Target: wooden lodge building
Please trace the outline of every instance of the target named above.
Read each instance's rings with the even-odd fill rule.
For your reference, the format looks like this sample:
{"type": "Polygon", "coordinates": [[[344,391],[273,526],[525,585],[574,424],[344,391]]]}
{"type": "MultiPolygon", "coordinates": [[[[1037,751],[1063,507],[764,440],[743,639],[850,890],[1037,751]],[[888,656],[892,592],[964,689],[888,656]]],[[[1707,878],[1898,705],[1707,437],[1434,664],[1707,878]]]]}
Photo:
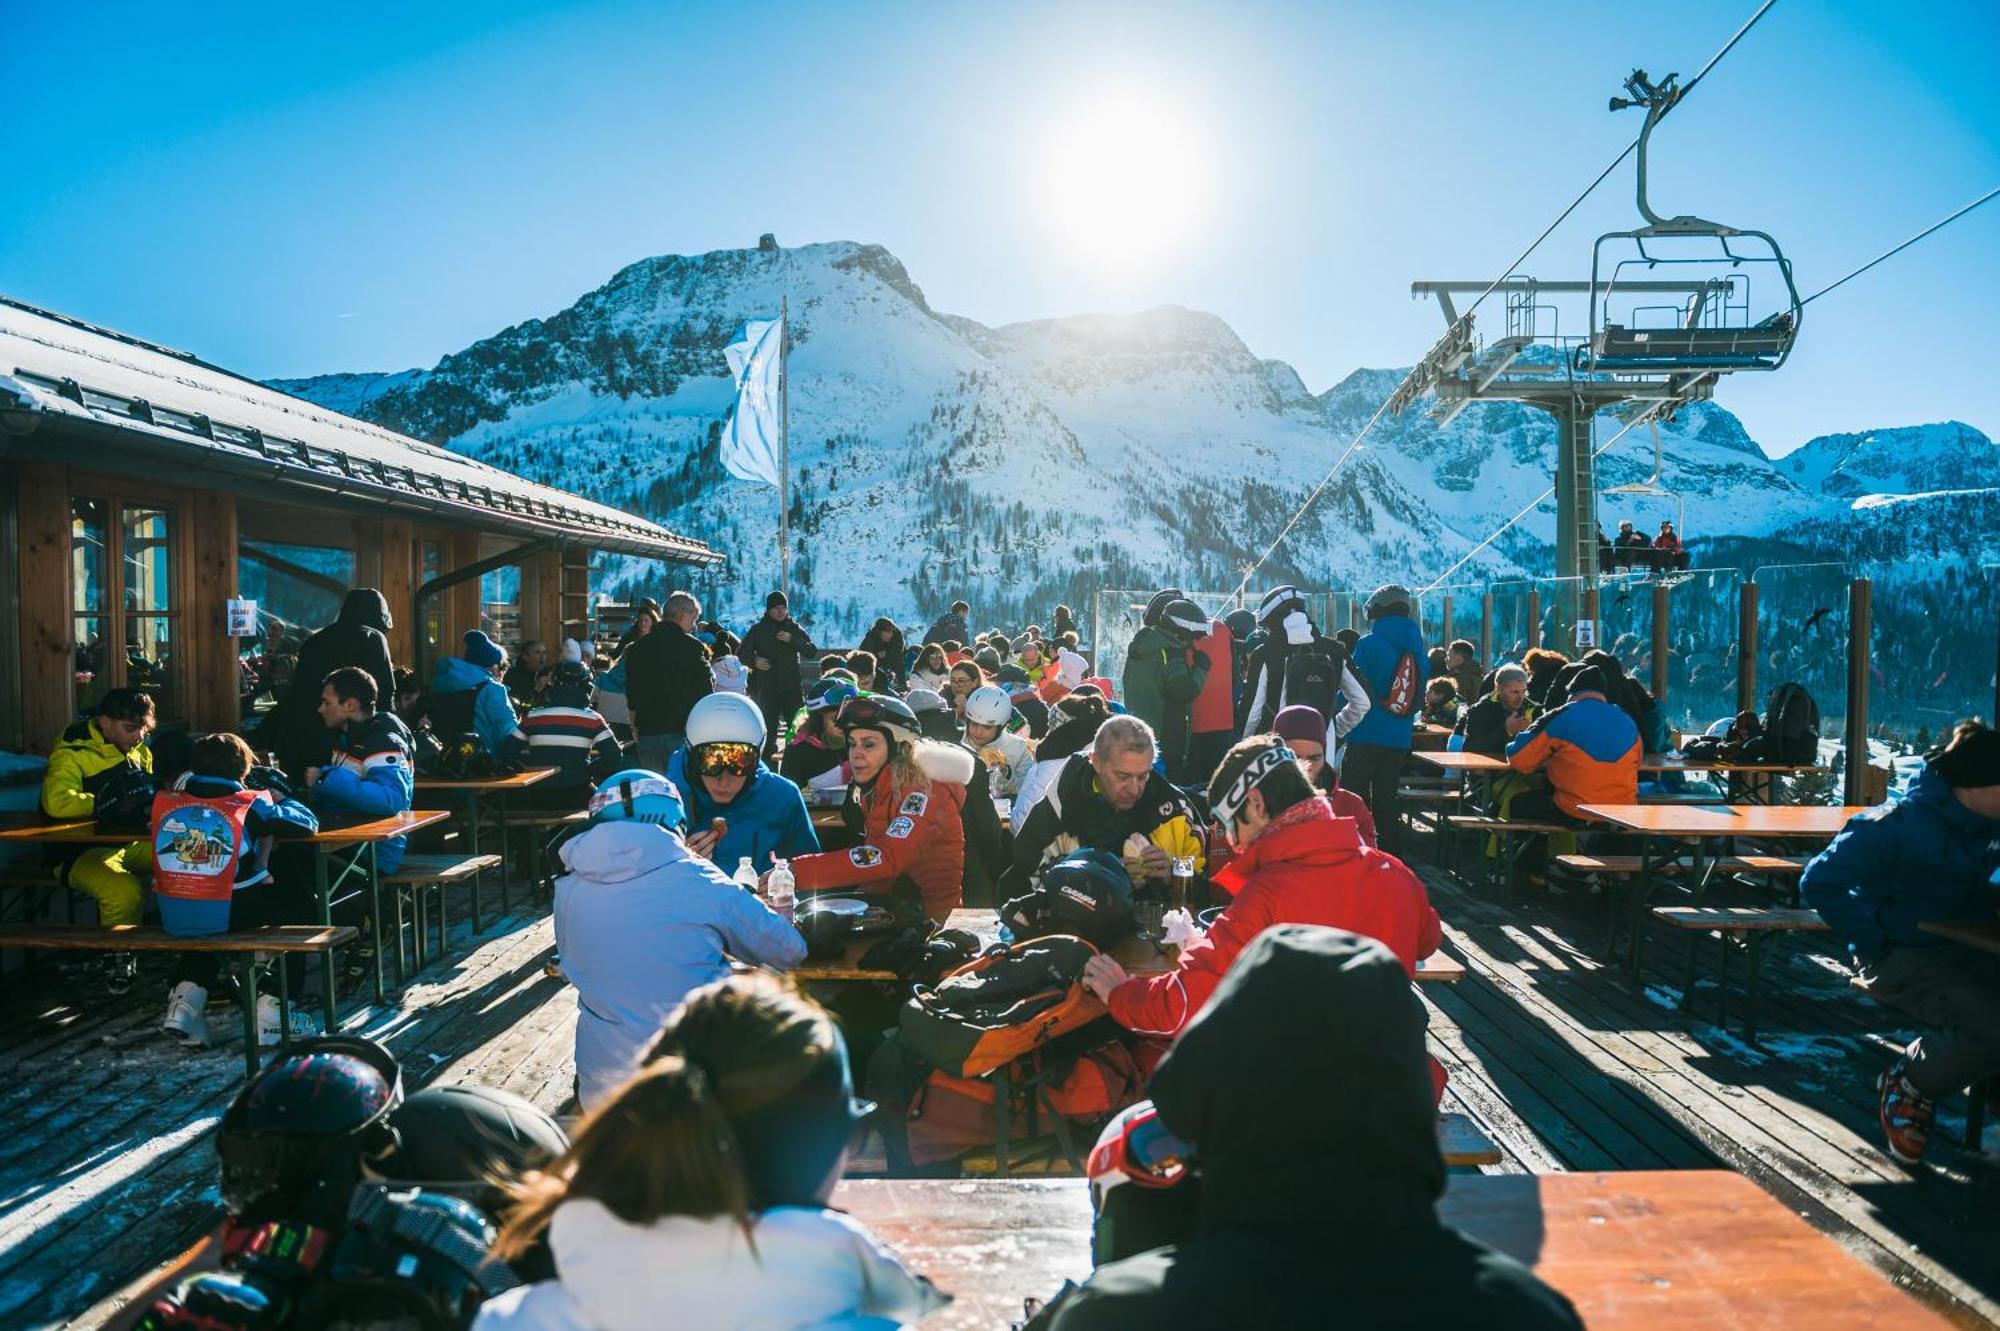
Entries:
{"type": "Polygon", "coordinates": [[[208,730],[237,727],[243,710],[241,657],[293,649],[306,633],[332,620],[349,587],[380,587],[393,610],[392,656],[426,677],[437,654],[454,652],[464,629],[485,626],[505,643],[556,636],[591,613],[591,555],[599,551],[688,563],[718,562],[715,551],[644,520],[316,405],[167,348],[0,297],[0,645],[0,750],[44,754],[68,720],[106,688],[131,685],[154,692],[162,723],[208,730]],[[230,637],[244,627],[245,601],[255,601],[256,638],[230,637]]]}

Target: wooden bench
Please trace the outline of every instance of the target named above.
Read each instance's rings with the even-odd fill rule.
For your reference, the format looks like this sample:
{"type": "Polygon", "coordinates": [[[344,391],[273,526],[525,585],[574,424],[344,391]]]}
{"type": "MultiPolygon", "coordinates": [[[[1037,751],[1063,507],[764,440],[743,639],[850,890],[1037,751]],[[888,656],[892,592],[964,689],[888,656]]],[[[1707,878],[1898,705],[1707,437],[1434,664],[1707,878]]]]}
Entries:
{"type": "Polygon", "coordinates": [[[1673,928],[1691,933],[1687,969],[1681,1004],[1685,1009],[1692,1000],[1697,974],[1696,948],[1702,934],[1714,934],[1722,944],[1718,978],[1717,1025],[1727,1028],[1730,952],[1739,948],[1745,953],[1748,974],[1744,984],[1745,1036],[1754,1045],[1756,1037],[1756,1010],[1762,954],[1771,939],[1785,933],[1828,932],[1828,927],[1815,910],[1794,908],[1664,906],[1652,908],[1653,917],[1673,928]]]}
{"type": "Polygon", "coordinates": [[[1510,904],[1514,897],[1514,881],[1519,861],[1538,837],[1580,831],[1577,826],[1524,820],[1510,820],[1480,815],[1447,815],[1443,822],[1454,831],[1473,835],[1474,843],[1478,843],[1478,834],[1488,834],[1496,838],[1499,852],[1490,868],[1483,850],[1479,854],[1483,877],[1489,884],[1497,874],[1503,896],[1510,904]]]}
{"type": "MultiPolygon", "coordinates": [[[[587,823],[590,817],[587,810],[524,811],[506,813],[499,821],[504,841],[508,833],[521,829],[529,831],[529,881],[531,890],[539,893],[543,882],[545,853],[548,842],[557,830],[587,823]]],[[[502,882],[502,910],[509,906],[509,880],[503,873],[502,882]]]]}
{"type": "Polygon", "coordinates": [[[106,929],[51,925],[0,927],[0,948],[83,951],[220,952],[245,956],[246,970],[242,991],[246,1077],[254,1077],[258,1068],[256,1001],[259,978],[268,971],[275,975],[280,989],[281,1049],[288,1047],[291,1039],[289,980],[284,964],[271,965],[271,955],[318,954],[321,958],[327,1030],[337,1029],[332,987],[331,950],[354,941],[359,931],[352,926],[281,925],[223,934],[189,937],[171,935],[156,927],[121,925],[106,929]]]}
{"type": "MultiPolygon", "coordinates": [[[[1718,873],[1779,878],[1800,876],[1808,862],[1807,858],[1754,854],[1715,857],[1706,862],[1718,873]]],[[[1605,855],[1574,854],[1557,857],[1556,863],[1564,869],[1581,874],[1596,873],[1612,877],[1640,873],[1644,863],[1642,857],[1635,855],[1605,855]]],[[[1692,861],[1686,859],[1656,860],[1652,866],[1655,871],[1669,869],[1684,870],[1692,867],[1692,861]]]]}
{"type": "Polygon", "coordinates": [[[416,967],[419,971],[429,965],[426,898],[435,891],[439,958],[447,951],[447,899],[449,888],[468,883],[473,896],[474,919],[480,917],[479,878],[484,871],[499,869],[504,862],[499,854],[472,855],[406,855],[395,873],[382,876],[382,884],[394,893],[399,974],[408,975],[403,948],[406,899],[414,922],[416,967]]]}

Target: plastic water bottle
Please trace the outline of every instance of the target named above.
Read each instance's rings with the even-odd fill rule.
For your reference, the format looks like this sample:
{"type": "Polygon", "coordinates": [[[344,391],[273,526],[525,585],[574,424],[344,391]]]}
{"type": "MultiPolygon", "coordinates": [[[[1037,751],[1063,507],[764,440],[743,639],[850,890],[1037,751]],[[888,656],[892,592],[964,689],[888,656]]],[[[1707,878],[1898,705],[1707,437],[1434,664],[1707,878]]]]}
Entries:
{"type": "Polygon", "coordinates": [[[758,876],[755,870],[752,857],[740,857],[738,865],[732,877],[733,882],[747,892],[755,894],[758,887],[758,876]]]}
{"type": "Polygon", "coordinates": [[[788,915],[794,910],[796,898],[795,877],[786,860],[776,859],[766,881],[766,901],[772,909],[788,915]]]}

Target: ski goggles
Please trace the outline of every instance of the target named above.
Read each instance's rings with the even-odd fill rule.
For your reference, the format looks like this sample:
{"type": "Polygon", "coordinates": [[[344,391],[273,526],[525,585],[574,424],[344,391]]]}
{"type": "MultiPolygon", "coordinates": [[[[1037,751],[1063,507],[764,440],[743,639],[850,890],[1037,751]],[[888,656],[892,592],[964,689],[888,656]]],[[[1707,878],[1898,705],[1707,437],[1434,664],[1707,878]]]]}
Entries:
{"type": "Polygon", "coordinates": [[[1267,774],[1285,764],[1298,762],[1297,755],[1288,745],[1280,744],[1259,752],[1221,794],[1210,801],[1215,817],[1225,828],[1231,827],[1251,792],[1267,774]]]}
{"type": "Polygon", "coordinates": [[[836,718],[837,724],[844,729],[861,728],[882,728],[904,733],[911,729],[910,718],[899,714],[886,706],[880,698],[870,695],[859,695],[846,701],[840,706],[836,718]]]}
{"type": "Polygon", "coordinates": [[[740,742],[714,742],[695,746],[692,755],[697,773],[702,776],[711,777],[734,775],[747,777],[754,773],[759,760],[758,748],[754,745],[740,742]]]}

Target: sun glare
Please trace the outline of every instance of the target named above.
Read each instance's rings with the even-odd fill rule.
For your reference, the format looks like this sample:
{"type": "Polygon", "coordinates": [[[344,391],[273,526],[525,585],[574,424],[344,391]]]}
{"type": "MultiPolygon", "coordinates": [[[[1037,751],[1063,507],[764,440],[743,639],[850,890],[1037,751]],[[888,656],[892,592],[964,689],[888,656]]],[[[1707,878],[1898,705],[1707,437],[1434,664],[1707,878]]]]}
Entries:
{"type": "Polygon", "coordinates": [[[1054,122],[1046,152],[1045,213],[1056,235],[1079,259],[1126,271],[1136,271],[1166,258],[1188,242],[1204,214],[1212,185],[1203,134],[1187,115],[1160,97],[1128,89],[1107,92],[1079,103],[1054,122]]]}

